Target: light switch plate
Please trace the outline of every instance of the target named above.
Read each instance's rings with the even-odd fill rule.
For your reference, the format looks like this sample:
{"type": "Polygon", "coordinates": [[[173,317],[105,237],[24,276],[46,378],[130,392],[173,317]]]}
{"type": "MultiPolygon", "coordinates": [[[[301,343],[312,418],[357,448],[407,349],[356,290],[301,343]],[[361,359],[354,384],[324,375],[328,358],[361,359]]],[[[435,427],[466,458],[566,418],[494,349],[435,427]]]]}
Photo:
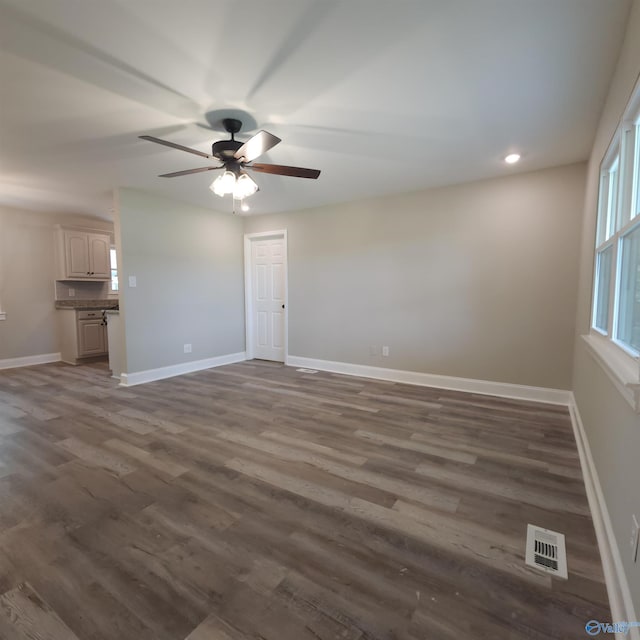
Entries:
{"type": "Polygon", "coordinates": [[[137,285],[137,280],[136,276],[129,276],[128,281],[129,279],[129,287],[132,288],[136,287],[137,285]]]}

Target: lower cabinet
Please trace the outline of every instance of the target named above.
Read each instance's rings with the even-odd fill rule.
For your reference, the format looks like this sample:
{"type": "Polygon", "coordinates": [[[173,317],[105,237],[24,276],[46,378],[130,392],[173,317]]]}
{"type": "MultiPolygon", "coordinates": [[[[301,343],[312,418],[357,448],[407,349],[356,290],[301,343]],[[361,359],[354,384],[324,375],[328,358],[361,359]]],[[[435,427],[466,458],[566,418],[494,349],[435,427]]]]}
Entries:
{"type": "Polygon", "coordinates": [[[84,358],[107,355],[108,351],[107,330],[100,310],[83,310],[66,309],[58,311],[59,324],[58,331],[62,361],[72,364],[78,364],[84,358]]]}

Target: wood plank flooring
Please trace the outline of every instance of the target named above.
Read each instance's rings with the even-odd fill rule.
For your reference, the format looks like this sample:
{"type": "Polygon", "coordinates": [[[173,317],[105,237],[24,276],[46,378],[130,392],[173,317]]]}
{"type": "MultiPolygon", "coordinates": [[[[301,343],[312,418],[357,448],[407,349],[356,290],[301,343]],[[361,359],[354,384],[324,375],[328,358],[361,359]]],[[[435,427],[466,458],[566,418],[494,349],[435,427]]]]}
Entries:
{"type": "Polygon", "coordinates": [[[102,363],[76,367],[54,364],[0,372],[0,640],[333,640],[562,639],[584,637],[586,621],[610,619],[602,571],[568,414],[565,408],[322,373],[310,374],[276,364],[250,361],[127,389],[117,387],[102,363]],[[559,580],[524,566],[524,550],[527,522],[563,532],[567,541],[569,580],[559,580]]]}

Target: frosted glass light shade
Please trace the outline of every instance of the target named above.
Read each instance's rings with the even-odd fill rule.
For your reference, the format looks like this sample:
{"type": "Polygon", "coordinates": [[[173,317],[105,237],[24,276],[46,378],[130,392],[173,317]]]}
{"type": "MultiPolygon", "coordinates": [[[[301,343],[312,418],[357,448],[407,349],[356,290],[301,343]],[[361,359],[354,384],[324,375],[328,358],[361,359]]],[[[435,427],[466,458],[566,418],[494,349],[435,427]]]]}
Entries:
{"type": "Polygon", "coordinates": [[[210,185],[210,189],[217,195],[221,197],[234,192],[236,182],[235,175],[230,171],[226,171],[221,175],[210,185]]]}
{"type": "Polygon", "coordinates": [[[241,200],[254,194],[257,190],[258,186],[248,174],[242,173],[237,180],[233,192],[233,194],[235,199],[241,200]]]}

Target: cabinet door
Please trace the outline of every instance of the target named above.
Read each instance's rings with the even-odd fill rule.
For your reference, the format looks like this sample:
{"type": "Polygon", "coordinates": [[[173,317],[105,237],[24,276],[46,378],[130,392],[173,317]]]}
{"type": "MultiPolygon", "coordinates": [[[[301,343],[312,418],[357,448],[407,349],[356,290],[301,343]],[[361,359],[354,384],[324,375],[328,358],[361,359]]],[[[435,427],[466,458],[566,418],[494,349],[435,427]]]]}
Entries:
{"type": "Polygon", "coordinates": [[[100,318],[99,320],[78,320],[78,353],[79,357],[95,355],[101,355],[107,353],[105,329],[100,318]]]}
{"type": "Polygon", "coordinates": [[[98,234],[88,234],[89,259],[91,276],[92,278],[109,279],[111,274],[110,267],[110,237],[98,234]]]}
{"type": "Polygon", "coordinates": [[[66,231],[64,235],[66,275],[70,278],[76,277],[81,278],[88,278],[90,273],[89,247],[87,234],[83,232],[66,231]]]}

